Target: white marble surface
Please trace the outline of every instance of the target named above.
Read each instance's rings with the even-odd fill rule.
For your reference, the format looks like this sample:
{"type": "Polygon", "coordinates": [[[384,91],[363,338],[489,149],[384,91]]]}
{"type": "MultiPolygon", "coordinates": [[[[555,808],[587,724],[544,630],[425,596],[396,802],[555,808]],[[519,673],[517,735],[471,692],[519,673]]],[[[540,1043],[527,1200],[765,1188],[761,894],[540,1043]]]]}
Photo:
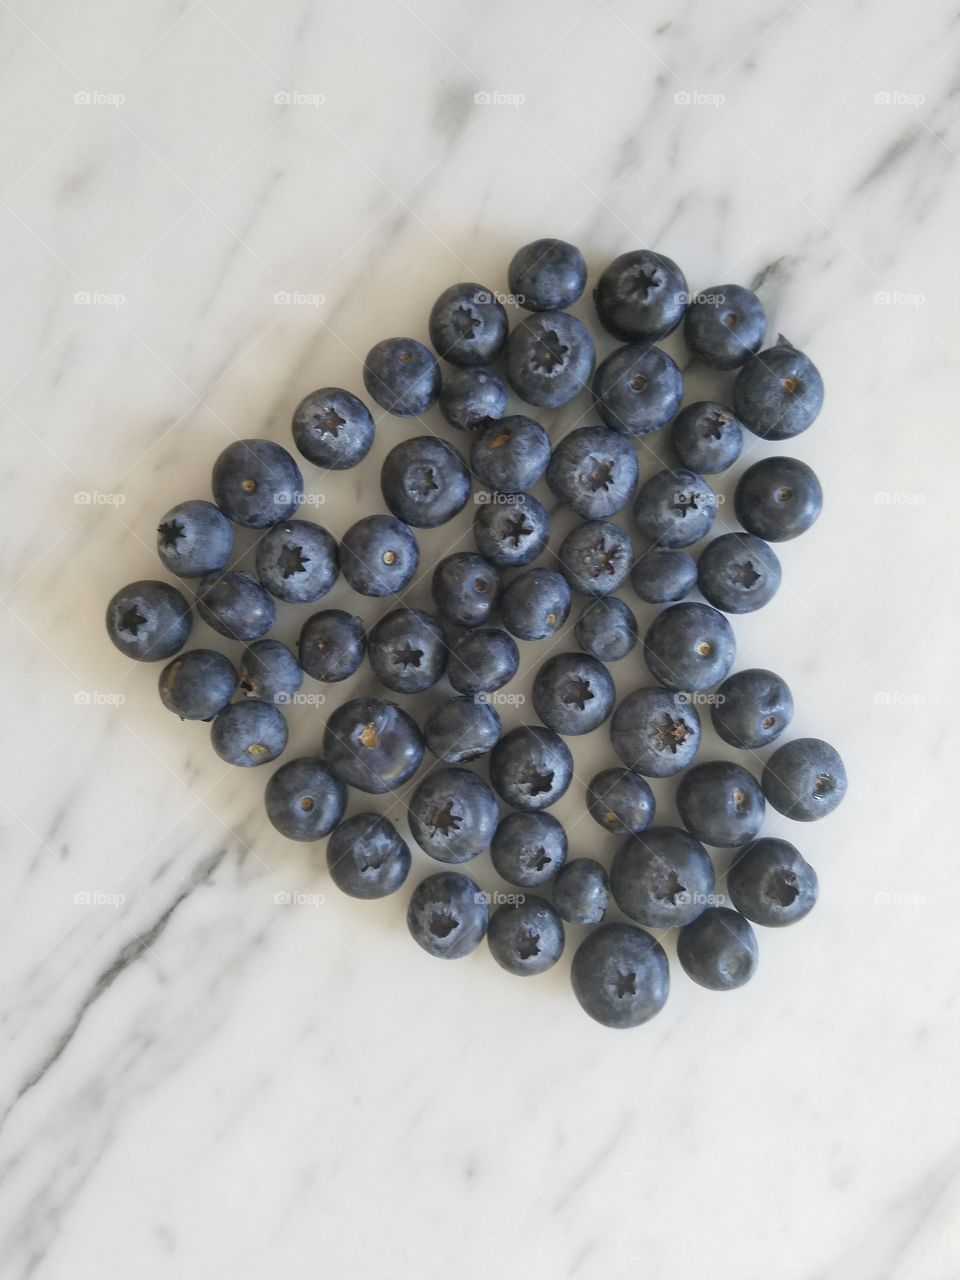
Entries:
{"type": "MultiPolygon", "coordinates": [[[[648,1276],[760,1280],[944,1280],[960,1275],[956,895],[957,484],[958,22],[949,5],[786,3],[488,3],[202,0],[3,2],[1,269],[5,728],[2,741],[0,945],[0,1257],[10,1280],[77,1280],[342,1277],[648,1276]],[[676,973],[669,1005],[649,1026],[620,1035],[591,1024],[569,993],[568,962],[526,985],[500,972],[483,949],[454,965],[432,963],[406,937],[403,897],[365,905],[340,896],[316,850],[283,843],[261,813],[265,771],[228,770],[212,755],[205,726],[180,724],[158,705],[155,668],[130,668],[104,640],[102,605],[121,582],[158,573],[151,540],[157,515],[178,499],[207,495],[210,463],[234,435],[288,439],[292,406],[317,384],[360,386],[360,357],[377,338],[400,332],[423,337],[429,303],[448,282],[473,277],[502,290],[512,249],[547,233],[578,241],[594,275],[616,252],[647,244],[680,260],[693,286],[756,281],[773,323],[819,362],[829,388],[823,417],[794,447],[823,477],[827,509],[810,535],[782,547],[784,587],[769,609],[736,622],[742,664],[771,665],[791,682],[798,705],[793,730],[836,741],[852,776],[848,800],[829,821],[798,830],[773,815],[766,829],[794,837],[821,874],[821,904],[797,929],[763,934],[757,978],[733,996],[710,995],[676,973]]],[[[376,461],[409,427],[385,419],[370,466],[325,485],[320,517],[336,533],[379,500],[376,461]]],[[[575,852],[608,856],[616,842],[582,815],[582,781],[559,806],[575,852]]],[[[612,761],[603,730],[575,746],[579,780],[612,761]]],[[[292,750],[317,745],[324,709],[298,708],[292,750]]],[[[421,539],[427,566],[464,530],[464,521],[421,539]]],[[[645,680],[637,656],[616,667],[620,694],[645,680]]],[[[545,419],[555,434],[590,410],[580,402],[545,419]]],[[[280,636],[293,636],[308,608],[287,610],[280,636]]],[[[672,784],[657,786],[662,818],[672,816],[672,784]]],[[[487,854],[476,873],[494,886],[487,854]]]]}

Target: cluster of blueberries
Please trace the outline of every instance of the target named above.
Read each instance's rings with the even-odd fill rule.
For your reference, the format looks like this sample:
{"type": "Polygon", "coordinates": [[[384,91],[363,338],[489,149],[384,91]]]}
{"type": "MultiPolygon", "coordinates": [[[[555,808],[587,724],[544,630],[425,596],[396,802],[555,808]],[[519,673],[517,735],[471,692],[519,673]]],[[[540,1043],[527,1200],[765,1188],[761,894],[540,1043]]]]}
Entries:
{"type": "MultiPolygon", "coordinates": [[[[552,967],[564,947],[564,922],[595,926],[574,954],[571,982],[589,1015],[613,1028],[639,1025],[662,1008],[670,985],[667,956],[649,929],[677,928],[679,963],[696,982],[718,991],[743,985],[757,966],[754,924],[782,927],[807,915],[817,898],[816,873],[789,841],[758,837],[766,804],[801,822],[834,810],[847,787],[843,762],[829,743],[807,737],[782,745],[768,757],[759,780],[738,762],[694,763],[702,733],[696,695],[708,692],[715,731],[730,746],[751,753],[776,741],[793,716],[790,689],[769,669],[732,670],[736,645],[728,616],[758,609],[776,593],[782,570],[771,544],[801,535],[821,512],[821,489],[814,471],[794,457],[765,457],[747,469],[736,486],[735,511],[742,530],[713,537],[695,561],[686,549],[710,533],[718,501],[704,474],[719,474],[738,460],[746,431],[775,442],[805,431],[822,408],[823,382],[811,360],[784,339],[762,350],[768,322],[758,297],[742,286],[722,285],[691,297],[677,264],[649,250],[626,253],[607,266],[593,291],[598,320],[622,344],[595,369],[595,344],[583,323],[567,311],[586,287],[581,251],[560,240],[539,240],[520,249],[509,266],[509,288],[526,314],[511,328],[499,297],[478,283],[455,284],[438,298],[428,321],[434,352],[410,337],[380,341],[366,357],[362,379],[371,398],[391,415],[415,419],[438,401],[447,422],[469,434],[469,456],[431,433],[402,440],[387,454],[380,476],[387,513],[362,516],[338,541],[319,523],[293,518],[304,495],[301,471],[290,452],[268,439],[240,440],[224,450],[213,467],[213,499],[176,505],[158,524],[158,557],[176,577],[195,580],[195,610],[217,633],[246,645],[238,667],[213,649],[186,649],[193,613],[182,592],[162,581],[139,581],[116,592],[107,609],[107,630],[114,644],[131,659],[168,660],[159,681],[163,704],[182,718],[212,721],[212,746],[224,761],[248,767],[276,760],[288,741],[283,711],[307,676],[332,685],[353,675],[365,657],[385,691],[417,695],[446,677],[454,692],[421,725],[396,702],[375,696],[347,700],[327,717],[321,756],[283,763],[266,785],[266,812],[278,832],[297,841],[325,838],[331,878],[347,895],[374,899],[398,890],[411,868],[410,848],[387,817],[365,812],[343,820],[349,788],[375,795],[397,790],[414,776],[428,748],[438,761],[406,798],[411,836],[437,862],[458,867],[489,848],[497,873],[520,890],[491,913],[488,895],[458,869],[429,875],[412,891],[407,920],[415,941],[438,958],[464,957],[486,936],[495,959],[512,974],[531,975],[552,967]],[[587,857],[568,860],[568,835],[548,810],[570,787],[574,763],[565,737],[591,732],[607,721],[621,767],[601,771],[587,786],[586,810],[604,828],[624,837],[609,869],[587,857]],[[539,723],[504,732],[492,696],[512,679],[519,666],[518,640],[545,640],[563,631],[575,592],[586,599],[574,629],[578,650],[550,655],[534,676],[532,700],[539,723]],[[431,574],[435,614],[398,603],[419,570],[418,528],[437,528],[464,509],[476,481],[475,550],[447,555],[431,574]],[[340,573],[356,593],[399,600],[368,632],[360,618],[338,608],[317,611],[303,624],[297,657],[269,633],[280,601],[308,603],[327,595],[340,573]],[[681,405],[684,380],[676,363],[656,342],[681,324],[692,359],[734,375],[728,401],[681,405]],[[490,364],[501,357],[507,383],[527,404],[556,410],[588,388],[601,424],[572,429],[555,447],[537,420],[507,413],[507,388],[490,364]],[[664,606],[643,637],[644,662],[656,682],[617,700],[607,664],[625,658],[639,642],[637,618],[615,591],[628,580],[641,600],[664,606]],[[580,519],[556,551],[556,567],[529,567],[549,545],[550,515],[530,490],[540,479],[580,519]],[[631,439],[668,426],[677,463],[640,484],[637,451],[631,439]],[[684,828],[653,826],[655,802],[646,779],[682,774],[675,802],[684,828]],[[259,531],[254,575],[231,567],[235,524],[259,531]],[[714,864],[704,845],[737,850],[720,906],[714,864]],[[632,501],[632,521],[645,546],[638,556],[614,516],[632,501]],[[603,923],[611,896],[629,923],[603,923]],[[463,764],[489,755],[489,781],[463,764]]],[[[365,402],[341,387],[308,394],[292,418],[295,446],[311,464],[333,472],[356,466],[372,447],[376,424],[365,402]]]]}

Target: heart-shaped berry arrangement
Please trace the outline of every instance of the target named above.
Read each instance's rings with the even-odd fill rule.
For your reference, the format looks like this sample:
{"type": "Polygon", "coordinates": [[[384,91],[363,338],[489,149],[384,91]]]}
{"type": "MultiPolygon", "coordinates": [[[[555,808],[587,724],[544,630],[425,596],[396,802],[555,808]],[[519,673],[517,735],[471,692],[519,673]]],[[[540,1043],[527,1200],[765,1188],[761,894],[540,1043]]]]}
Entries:
{"type": "MultiPolygon", "coordinates": [[[[379,477],[388,514],[364,515],[337,541],[322,525],[294,517],[304,496],[301,470],[288,450],[267,439],[237,441],[216,459],[212,501],[186,501],[158,524],[158,554],[166,570],[196,580],[195,609],[216,632],[246,645],[239,668],[213,649],[185,650],[193,615],[184,594],[164,581],[138,581],[118,591],[107,608],[107,633],[128,658],[168,661],[160,676],[160,698],[180,718],[212,721],[212,746],[224,761],[249,768],[276,760],[288,742],[284,713],[306,677],[332,685],[357,672],[365,656],[384,690],[409,698],[447,679],[453,691],[423,723],[387,697],[348,699],[327,717],[321,757],[291,760],[274,771],[266,787],[266,814],[279,833],[299,842],[326,838],[331,879],[348,895],[374,899],[401,889],[411,866],[410,849],[387,817],[368,812],[343,820],[349,787],[374,795],[397,790],[414,776],[428,748],[438,762],[405,797],[413,840],[434,860],[455,867],[489,849],[497,873],[519,891],[494,909],[473,878],[449,868],[424,878],[409,897],[409,931],[424,951],[444,959],[467,955],[486,937],[495,960],[512,974],[533,975],[552,967],[564,947],[564,922],[595,926],[573,955],[573,990],[588,1015],[613,1028],[639,1025],[661,1010],[670,988],[667,954],[648,929],[676,929],[679,963],[694,981],[718,991],[741,986],[757,967],[755,925],[782,926],[803,918],[817,899],[817,875],[791,842],[759,835],[766,802],[790,818],[808,822],[832,812],[846,791],[845,768],[835,748],[816,738],[792,740],[768,757],[760,779],[732,760],[694,764],[701,733],[697,702],[708,704],[718,736],[739,751],[755,752],[781,736],[792,716],[791,690],[772,670],[734,672],[735,640],[728,616],[761,608],[778,590],[781,565],[770,544],[803,534],[821,512],[821,489],[815,473],[797,458],[766,457],[743,472],[733,502],[742,530],[713,537],[695,561],[686,549],[710,533],[718,501],[706,479],[737,461],[746,431],[779,442],[806,430],[820,412],[824,386],[813,362],[784,339],[763,350],[768,321],[757,295],[738,285],[721,285],[691,297],[678,265],[653,251],[626,252],[602,272],[593,294],[600,323],[623,344],[596,367],[593,337],[568,309],[584,291],[588,272],[579,249],[561,240],[540,240],[518,250],[507,272],[513,302],[528,313],[511,328],[500,296],[476,283],[455,284],[439,297],[429,318],[434,353],[413,338],[388,338],[371,348],[362,371],[367,394],[390,415],[416,419],[438,400],[447,422],[468,434],[469,458],[433,433],[404,439],[388,453],[379,477]],[[608,871],[591,857],[568,860],[567,833],[547,810],[570,786],[574,763],[564,737],[591,732],[607,721],[621,768],[605,769],[587,785],[586,810],[606,830],[624,835],[608,871]],[[519,668],[517,638],[534,642],[563,634],[574,592],[585,598],[574,632],[578,651],[551,654],[535,674],[532,701],[539,722],[503,733],[496,702],[519,668]],[[421,563],[415,528],[435,528],[462,512],[477,482],[474,551],[449,554],[432,571],[435,615],[401,603],[421,563]],[[341,572],[353,591],[399,604],[369,628],[346,610],[321,609],[302,626],[298,656],[270,637],[278,602],[309,603],[326,596],[341,572]],[[506,381],[527,404],[556,410],[589,388],[601,424],[574,428],[554,446],[538,421],[506,413],[507,388],[490,364],[501,358],[506,381]],[[657,341],[680,325],[693,362],[735,374],[730,400],[682,404],[684,376],[657,341]],[[646,632],[642,651],[653,682],[616,701],[607,664],[624,659],[638,643],[637,618],[615,591],[628,580],[641,600],[665,606],[646,632]],[[541,479],[581,519],[552,555],[557,567],[528,568],[549,546],[550,516],[531,490],[541,479]],[[677,464],[643,480],[632,438],[668,427],[677,464]],[[655,800],[646,779],[682,774],[675,799],[685,829],[653,826],[655,800]],[[263,531],[256,548],[256,576],[230,567],[236,525],[263,531]],[[736,851],[722,906],[707,845],[736,851]],[[644,549],[636,557],[628,534],[610,519],[630,503],[644,549]],[[603,923],[611,896],[630,923],[603,923]],[[463,764],[488,754],[490,782],[463,764]],[[686,601],[695,586],[705,602],[686,601]]],[[[308,394],[293,414],[293,439],[302,456],[327,474],[360,465],[374,442],[375,422],[365,402],[340,387],[308,394]]]]}

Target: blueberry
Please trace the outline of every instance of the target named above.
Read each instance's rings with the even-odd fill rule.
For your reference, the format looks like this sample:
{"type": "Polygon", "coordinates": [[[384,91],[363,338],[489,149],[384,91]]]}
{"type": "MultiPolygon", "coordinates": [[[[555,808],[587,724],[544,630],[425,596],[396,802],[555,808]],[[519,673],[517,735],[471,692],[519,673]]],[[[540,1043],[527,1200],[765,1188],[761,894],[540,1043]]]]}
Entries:
{"type": "Polygon", "coordinates": [[[343,388],[327,387],[311,393],[300,402],[293,415],[292,432],[297,449],[311,462],[322,468],[337,471],[354,467],[367,455],[374,441],[375,425],[369,409],[359,398],[343,388]]]}
{"type": "Polygon", "coordinates": [[[577,428],[564,437],[553,452],[546,474],[547,483],[555,495],[581,517],[587,519],[604,519],[621,510],[628,502],[636,486],[639,472],[636,452],[633,445],[619,432],[603,426],[577,428]]]}
{"type": "Polygon", "coordinates": [[[734,504],[737,518],[747,531],[769,542],[787,541],[802,534],[817,520],[822,508],[822,490],[815,471],[798,459],[787,457],[771,457],[763,459],[747,469],[740,478],[735,491],[734,504]]]}
{"type": "Polygon", "coordinates": [[[174,658],[162,671],[159,680],[159,693],[164,706],[182,719],[209,721],[229,704],[237,685],[237,673],[232,663],[223,654],[207,649],[193,649],[185,652],[174,658]]]}
{"type": "Polygon", "coordinates": [[[363,518],[351,526],[341,539],[340,558],[343,575],[349,585],[361,595],[379,597],[399,593],[412,581],[419,564],[419,550],[415,535],[406,523],[388,515],[372,515],[363,518]]]}
{"type": "Polygon", "coordinates": [[[762,775],[763,793],[773,808],[785,816],[798,821],[814,821],[831,813],[843,799],[847,785],[846,771],[839,753],[827,742],[814,738],[800,738],[779,747],[768,759],[762,775]]]}
{"type": "Polygon", "coordinates": [[[654,341],[672,331],[683,318],[687,300],[687,283],[681,270],[671,259],[648,250],[639,250],[619,255],[602,273],[594,291],[594,299],[599,319],[608,331],[623,342],[654,341]]]}
{"type": "Polygon", "coordinates": [[[540,479],[550,459],[551,450],[549,438],[542,426],[531,418],[521,415],[513,415],[489,423],[474,432],[470,455],[470,468],[476,478],[490,489],[508,492],[519,492],[529,489],[540,479]]]}
{"type": "Polygon", "coordinates": [[[221,452],[213,467],[212,486],[214,499],[225,515],[236,523],[250,528],[263,529],[291,518],[303,498],[303,480],[299,467],[286,449],[272,441],[261,439],[235,441],[221,452]]]}
{"type": "Polygon", "coordinates": [[[714,369],[729,370],[740,366],[759,350],[766,334],[767,320],[763,306],[756,294],[740,285],[726,284],[708,288],[691,299],[684,319],[684,339],[690,351],[706,365],[714,369]]]}
{"type": "Polygon", "coordinates": [[[781,337],[776,345],[751,357],[737,375],[733,391],[733,407],[742,424],[761,438],[772,440],[784,440],[805,431],[818,416],[823,404],[824,390],[821,375],[811,360],[781,337]]]}
{"type": "Polygon", "coordinates": [[[505,494],[496,492],[485,496],[481,492],[475,496],[478,504],[474,522],[474,539],[481,554],[498,567],[518,567],[528,565],[541,554],[548,542],[550,531],[550,519],[542,504],[533,495],[526,493],[505,494]]]}
{"type": "Polygon", "coordinates": [[[396,517],[415,527],[432,528],[448,522],[462,510],[469,498],[471,489],[470,476],[464,459],[456,448],[435,436],[420,436],[407,439],[396,445],[386,456],[381,471],[381,487],[386,505],[396,517]]]}
{"type": "Polygon", "coordinates": [[[427,877],[417,885],[411,896],[407,916],[408,927],[415,941],[426,951],[437,958],[456,959],[473,952],[485,936],[488,920],[488,906],[484,894],[470,877],[456,872],[441,872],[427,877]]]}
{"type": "Polygon", "coordinates": [[[275,639],[266,638],[255,642],[244,650],[240,664],[240,687],[245,695],[262,701],[282,704],[291,702],[302,685],[303,671],[298,661],[287,647],[275,639]]]}
{"type": "Polygon", "coordinates": [[[336,540],[324,527],[311,521],[293,520],[274,525],[258,542],[256,554],[256,570],[259,580],[273,596],[284,601],[295,603],[312,602],[327,594],[334,584],[339,573],[339,559],[336,540]]]}
{"type": "Polygon", "coordinates": [[[577,645],[584,651],[606,663],[622,659],[635,649],[638,638],[637,618],[623,600],[609,596],[592,600],[586,604],[575,626],[574,633],[577,645]]]}
{"type": "Polygon", "coordinates": [[[283,765],[272,775],[266,787],[265,802],[268,819],[280,833],[290,839],[300,841],[313,841],[327,836],[340,822],[347,803],[347,788],[330,770],[322,760],[314,758],[297,758],[283,765]]]}
{"type": "Polygon", "coordinates": [[[613,897],[623,912],[631,919],[648,927],[662,929],[686,925],[702,913],[714,891],[715,875],[712,861],[701,843],[686,831],[669,827],[655,827],[625,840],[616,851],[611,865],[610,880],[613,897]]]}
{"type": "Polygon", "coordinates": [[[491,953],[498,964],[508,972],[518,976],[535,975],[546,971],[556,963],[563,951],[565,938],[562,920],[553,906],[543,899],[534,895],[527,895],[518,903],[507,903],[498,907],[490,917],[487,939],[491,953]]]}
{"type": "Polygon", "coordinates": [[[516,673],[519,665],[519,651],[513,638],[503,631],[492,628],[480,628],[464,632],[455,639],[449,651],[447,674],[451,686],[457,693],[473,696],[492,693],[508,683],[516,673]]]}
{"type": "Polygon", "coordinates": [[[424,725],[424,737],[428,748],[439,760],[453,764],[469,761],[487,754],[500,738],[502,731],[500,716],[494,707],[480,698],[464,697],[453,697],[442,703],[432,712],[424,725]]]}
{"type": "Polygon", "coordinates": [[[701,474],[717,474],[729,468],[739,458],[743,445],[743,430],[736,416],[722,404],[711,401],[700,401],[687,406],[679,413],[671,427],[671,442],[683,466],[701,474]]]}
{"type": "Polygon", "coordinates": [[[752,977],[757,965],[757,948],[755,935],[748,921],[737,912],[725,907],[709,907],[693,921],[680,930],[677,943],[677,954],[681,965],[689,977],[700,985],[712,990],[730,990],[740,987],[752,977]]]}
{"type": "Polygon", "coordinates": [[[511,331],[506,350],[506,373],[508,382],[518,396],[530,404],[550,408],[561,408],[588,386],[594,365],[595,351],[592,337],[580,321],[565,311],[548,311],[525,317],[511,331]]]}
{"type": "Polygon", "coordinates": [[[527,812],[514,812],[508,814],[501,820],[491,841],[490,849],[493,866],[498,875],[510,884],[524,888],[538,887],[548,883],[565,864],[568,852],[568,841],[566,833],[560,822],[549,813],[527,812]]]}
{"type": "Polygon", "coordinates": [[[628,575],[633,558],[632,547],[628,535],[615,523],[600,521],[586,521],[574,527],[562,542],[558,554],[561,568],[571,587],[582,594],[601,596],[616,592],[628,575]]]}
{"type": "Polygon", "coordinates": [[[197,609],[202,619],[218,633],[232,639],[248,642],[258,639],[271,629],[276,619],[276,608],[272,597],[252,575],[242,571],[229,571],[222,574],[211,574],[200,580],[197,589],[197,609]]]}
{"type": "Polygon", "coordinates": [[[540,239],[524,246],[513,256],[508,269],[508,285],[518,304],[532,312],[547,312],[564,310],[578,300],[584,289],[587,277],[587,268],[582,254],[576,246],[559,239],[540,239]]]}
{"type": "Polygon", "coordinates": [[[665,469],[655,474],[643,484],[636,496],[633,509],[633,517],[636,528],[651,543],[663,548],[680,548],[692,545],[708,533],[715,518],[717,505],[716,495],[708,483],[696,473],[680,468],[673,470],[665,469]]]}
{"type": "Polygon", "coordinates": [[[477,774],[465,768],[451,766],[434,768],[416,787],[409,801],[408,819],[411,832],[419,847],[430,856],[443,863],[458,864],[473,859],[488,847],[497,825],[499,816],[496,799],[488,783],[477,774]]]}
{"type": "Polygon", "coordinates": [[[571,601],[571,590],[562,574],[550,569],[535,568],[521,573],[511,580],[504,590],[500,607],[501,619],[507,630],[519,639],[536,640],[550,637],[561,628],[569,616],[571,601]]]}
{"type": "Polygon", "coordinates": [[[426,611],[402,607],[388,613],[376,622],[369,632],[367,643],[369,661],[376,676],[388,690],[403,693],[418,693],[434,685],[443,675],[447,659],[446,637],[439,621],[426,611]]]}
{"type": "Polygon", "coordinates": [[[345,680],[358,669],[364,657],[366,646],[366,634],[362,619],[339,609],[329,609],[315,613],[304,623],[299,640],[299,658],[302,668],[314,679],[331,683],[345,680]]]}
{"type": "Polygon", "coordinates": [[[434,604],[440,617],[447,623],[468,628],[484,626],[490,619],[500,599],[500,579],[497,569],[481,556],[470,552],[459,552],[442,559],[435,568],[431,583],[434,604]]]}
{"type": "Polygon", "coordinates": [[[792,844],[785,840],[769,837],[757,841],[740,851],[727,876],[728,893],[735,907],[749,920],[768,927],[779,927],[791,924],[805,917],[815,905],[818,892],[818,880],[815,872],[792,844]]]}
{"type": "Polygon", "coordinates": [[[435,357],[426,346],[412,338],[399,337],[386,339],[378,343],[368,352],[363,369],[363,377],[366,390],[379,405],[392,414],[402,417],[414,417],[422,414],[438,399],[441,383],[441,373],[435,357]]]}
{"type": "Polygon", "coordinates": [[[634,590],[641,599],[649,603],[673,603],[684,599],[697,584],[697,564],[689,554],[682,550],[656,546],[652,546],[641,555],[631,569],[630,580],[634,590]]]}
{"type": "Polygon", "coordinates": [[[469,368],[465,369],[455,369],[444,374],[439,399],[440,409],[447,422],[455,428],[471,431],[491,420],[502,418],[507,406],[507,392],[504,383],[493,370],[486,368],[469,368]]]}
{"type": "Polygon", "coordinates": [[[505,309],[489,289],[477,283],[465,282],[452,285],[440,295],[432,308],[429,319],[430,340],[439,355],[455,366],[472,367],[486,365],[499,354],[507,339],[508,321],[505,309]]]}
{"type": "Polygon", "coordinates": [[[495,790],[505,802],[518,809],[533,811],[549,807],[562,797],[568,788],[573,774],[573,758],[563,738],[551,730],[537,726],[523,726],[513,730],[500,739],[490,756],[490,779],[495,790]]]}
{"type": "Polygon", "coordinates": [[[587,936],[574,955],[571,970],[571,979],[575,996],[586,1013],[603,1025],[617,1029],[638,1026],[655,1016],[665,1004],[669,991],[669,964],[663,948],[650,934],[632,925],[610,923],[601,925],[587,936]]]}
{"type": "Polygon", "coordinates": [[[401,887],[409,872],[411,864],[410,849],[388,818],[374,813],[362,813],[350,817],[336,828],[327,844],[326,857],[329,872],[333,881],[342,892],[359,899],[374,899],[387,896],[401,887]]]}
{"type": "Polygon", "coordinates": [[[587,787],[587,809],[591,817],[606,830],[620,834],[638,834],[650,826],[655,812],[655,799],[649,786],[640,775],[627,769],[609,768],[595,775],[587,787]]]}
{"type": "Polygon", "coordinates": [[[615,684],[603,663],[587,654],[575,653],[561,653],[547,659],[540,667],[534,679],[532,691],[533,705],[540,720],[549,728],[560,734],[571,736],[591,732],[606,720],[612,712],[615,698],[615,684]]]}
{"type": "Polygon", "coordinates": [[[682,772],[696,756],[701,738],[700,719],[695,707],[689,699],[660,688],[640,688],[626,695],[615,709],[610,729],[611,742],[618,757],[632,771],[652,777],[668,777],[682,772]]]}
{"type": "Polygon", "coordinates": [[[770,601],[780,585],[781,571],[779,559],[769,545],[753,535],[735,532],[721,535],[708,543],[701,554],[698,565],[698,587],[705,599],[715,607],[731,613],[743,613],[755,611],[770,601]]]}
{"type": "Polygon", "coordinates": [[[600,417],[607,426],[632,436],[641,436],[664,427],[677,413],[683,397],[683,376],[672,358],[657,346],[629,345],[617,349],[602,362],[594,376],[593,391],[600,417]]]}
{"type": "Polygon", "coordinates": [[[569,923],[580,925],[598,924],[603,920],[609,905],[609,884],[606,872],[600,863],[590,858],[577,858],[562,867],[551,887],[553,903],[562,919],[569,923]]]}
{"type": "Polygon", "coordinates": [[[234,544],[233,526],[216,505],[206,501],[192,500],[176,505],[162,517],[157,530],[157,546],[159,558],[168,571],[182,578],[200,577],[223,569],[230,558],[234,544]]]}
{"type": "Polygon", "coordinates": [[[250,700],[230,704],[217,714],[211,726],[211,741],[216,754],[227,763],[242,767],[252,767],[265,764],[277,758],[284,751],[288,736],[286,723],[282,714],[276,706],[259,701],[250,700]]]}
{"type": "Polygon", "coordinates": [[[345,783],[367,793],[378,794],[397,789],[415,773],[423,758],[424,744],[419,727],[410,716],[394,703],[377,698],[361,698],[348,701],[333,711],[327,722],[323,742],[323,754],[333,772],[345,783]]]}
{"type": "Polygon", "coordinates": [[[718,688],[715,702],[711,709],[711,715],[716,733],[727,743],[736,747],[754,750],[768,745],[781,735],[793,717],[793,699],[789,688],[783,679],[771,671],[763,669],[747,669],[728,676],[718,688]]]}
{"type": "Polygon", "coordinates": [[[177,589],[164,582],[152,580],[141,580],[121,588],[111,599],[106,609],[106,628],[110,640],[126,657],[146,661],[158,661],[170,658],[182,648],[189,637],[192,625],[192,615],[187,601],[177,589]]]}
{"type": "Polygon", "coordinates": [[[736,646],[732,629],[725,616],[709,606],[693,602],[685,602],[669,606],[660,613],[648,629],[644,642],[644,655],[648,668],[657,680],[667,688],[692,692],[706,690],[719,683],[730,671],[736,656],[736,646]]]}
{"type": "Polygon", "coordinates": [[[747,844],[757,836],[763,821],[765,806],[762,789],[754,776],[739,765],[726,761],[713,761],[692,766],[681,779],[676,794],[677,811],[684,825],[699,840],[716,847],[732,847],[747,844]]]}

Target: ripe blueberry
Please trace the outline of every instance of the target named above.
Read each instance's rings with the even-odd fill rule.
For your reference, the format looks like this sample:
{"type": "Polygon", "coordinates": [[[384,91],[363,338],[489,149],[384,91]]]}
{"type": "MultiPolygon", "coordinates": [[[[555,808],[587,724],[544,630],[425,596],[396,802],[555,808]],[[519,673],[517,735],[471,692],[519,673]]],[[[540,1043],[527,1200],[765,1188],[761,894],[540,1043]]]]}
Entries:
{"type": "Polygon", "coordinates": [[[218,507],[207,501],[193,500],[178,504],[162,517],[157,530],[157,546],[159,558],[167,570],[183,578],[199,577],[222,570],[230,559],[234,544],[233,526],[218,507]]]}
{"type": "Polygon", "coordinates": [[[386,456],[381,471],[381,489],[387,506],[396,517],[415,527],[432,528],[448,522],[462,510],[470,496],[471,484],[465,460],[455,447],[434,436],[421,436],[406,439],[395,446],[386,456]]]}
{"type": "Polygon", "coordinates": [[[401,417],[414,417],[423,414],[438,399],[441,383],[441,374],[436,359],[426,346],[412,338],[400,337],[386,339],[378,343],[368,352],[363,369],[363,377],[366,390],[380,406],[392,414],[401,417]]]}
{"type": "Polygon", "coordinates": [[[420,729],[412,718],[394,703],[378,698],[361,698],[348,701],[334,710],[327,721],[323,742],[323,755],[333,772],[345,783],[367,793],[379,794],[396,789],[415,773],[423,758],[424,746],[420,729]]]}
{"type": "Polygon", "coordinates": [[[689,699],[660,688],[640,688],[626,695],[615,709],[609,735],[615,752],[628,769],[652,777],[669,777],[681,772],[693,761],[699,747],[701,736],[700,719],[695,707],[689,699]]]}
{"type": "Polygon", "coordinates": [[[187,601],[177,589],[164,582],[144,580],[129,584],[114,594],[106,609],[106,630],[111,641],[126,657],[146,661],[156,661],[168,659],[182,648],[188,639],[192,625],[192,615],[187,601]]]}
{"type": "Polygon", "coordinates": [[[375,425],[369,409],[359,398],[343,388],[329,387],[312,392],[300,402],[293,415],[292,432],[295,444],[302,455],[319,467],[336,471],[354,467],[367,455],[374,441],[375,425]]]}
{"type": "Polygon", "coordinates": [[[242,767],[254,767],[268,763],[282,754],[287,742],[287,727],[282,713],[272,704],[252,700],[231,703],[217,715],[211,726],[211,742],[218,756],[227,763],[242,767]]]}
{"type": "Polygon", "coordinates": [[[330,770],[322,760],[315,758],[297,758],[283,765],[272,775],[266,787],[265,804],[269,820],[280,833],[290,839],[300,841],[313,841],[327,836],[340,822],[347,803],[347,788],[330,770]]]}
{"type": "Polygon", "coordinates": [[[212,485],[214,499],[226,516],[236,523],[250,528],[263,529],[292,518],[303,497],[303,480],[299,467],[286,449],[270,440],[249,439],[234,442],[221,452],[213,468],[212,485]]]}
{"type": "Polygon", "coordinates": [[[331,683],[343,680],[354,674],[362,662],[366,646],[366,634],[362,619],[337,608],[316,612],[304,623],[299,640],[299,660],[304,671],[315,679],[331,683]]]}
{"type": "Polygon", "coordinates": [[[426,951],[437,958],[452,959],[460,958],[475,950],[485,935],[488,921],[488,908],[485,895],[471,878],[458,872],[441,872],[427,877],[417,885],[411,896],[407,916],[408,927],[414,940],[426,951]]]}
{"type": "Polygon", "coordinates": [[[695,765],[681,778],[676,795],[677,810],[684,825],[698,840],[715,847],[732,847],[746,845],[757,836],[763,821],[765,808],[763,792],[755,777],[739,765],[726,761],[713,761],[695,765]]]}

